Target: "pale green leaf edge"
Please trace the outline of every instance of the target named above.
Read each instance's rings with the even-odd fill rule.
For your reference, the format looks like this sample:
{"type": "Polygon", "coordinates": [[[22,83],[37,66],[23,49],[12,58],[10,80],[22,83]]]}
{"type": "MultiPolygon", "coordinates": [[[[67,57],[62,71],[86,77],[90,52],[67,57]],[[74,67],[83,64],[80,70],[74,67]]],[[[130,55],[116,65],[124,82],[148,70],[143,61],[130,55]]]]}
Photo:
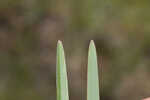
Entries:
{"type": "Polygon", "coordinates": [[[91,40],[89,47],[88,58],[88,62],[87,75],[88,73],[87,78],[87,100],[100,100],[99,89],[99,83],[98,70],[97,57],[96,48],[93,40],[91,40]]]}
{"type": "Polygon", "coordinates": [[[59,40],[57,44],[57,56],[56,61],[57,59],[57,63],[56,67],[57,65],[56,70],[56,81],[57,95],[57,100],[69,100],[68,89],[68,84],[67,73],[66,66],[65,57],[63,45],[61,41],[59,40]]]}

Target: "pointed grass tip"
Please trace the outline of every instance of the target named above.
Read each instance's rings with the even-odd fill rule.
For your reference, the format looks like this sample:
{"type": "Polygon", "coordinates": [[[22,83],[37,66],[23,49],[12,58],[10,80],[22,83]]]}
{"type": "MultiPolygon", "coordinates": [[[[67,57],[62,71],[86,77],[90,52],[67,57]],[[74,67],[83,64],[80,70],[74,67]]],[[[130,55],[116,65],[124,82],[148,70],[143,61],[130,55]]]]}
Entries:
{"type": "Polygon", "coordinates": [[[95,45],[94,40],[91,40],[90,43],[89,48],[92,47],[94,47],[95,49],[95,45]]]}
{"type": "Polygon", "coordinates": [[[62,47],[63,49],[63,44],[61,40],[58,40],[57,45],[57,47],[62,47]]]}
{"type": "Polygon", "coordinates": [[[60,40],[58,40],[57,44],[62,44],[62,41],[60,40]]]}

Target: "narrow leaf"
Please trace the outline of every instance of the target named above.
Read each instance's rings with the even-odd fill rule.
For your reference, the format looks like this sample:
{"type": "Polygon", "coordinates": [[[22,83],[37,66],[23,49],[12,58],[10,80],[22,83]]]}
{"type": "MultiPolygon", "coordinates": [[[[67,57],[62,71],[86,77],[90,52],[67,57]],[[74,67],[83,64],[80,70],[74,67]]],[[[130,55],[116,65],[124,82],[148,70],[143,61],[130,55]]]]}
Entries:
{"type": "Polygon", "coordinates": [[[69,100],[68,91],[68,86],[67,73],[66,69],[65,56],[63,46],[61,42],[62,41],[58,41],[57,48],[57,64],[56,73],[56,77],[57,91],[57,100],[69,100]]]}
{"type": "Polygon", "coordinates": [[[99,86],[98,71],[97,57],[95,45],[93,39],[90,43],[89,47],[88,58],[88,69],[87,74],[88,72],[87,79],[87,83],[88,81],[87,86],[87,100],[99,100],[99,96],[100,98],[99,93],[99,86]]]}

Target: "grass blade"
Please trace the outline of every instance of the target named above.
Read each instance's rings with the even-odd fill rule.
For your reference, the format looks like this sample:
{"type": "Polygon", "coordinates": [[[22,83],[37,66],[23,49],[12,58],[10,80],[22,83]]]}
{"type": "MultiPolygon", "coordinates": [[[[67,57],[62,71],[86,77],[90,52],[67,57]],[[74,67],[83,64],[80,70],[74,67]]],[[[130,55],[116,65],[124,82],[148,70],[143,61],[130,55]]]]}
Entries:
{"type": "Polygon", "coordinates": [[[68,91],[68,86],[67,73],[66,69],[65,56],[63,46],[61,42],[62,41],[58,41],[57,48],[57,64],[56,73],[56,77],[57,91],[57,100],[69,100],[68,91]]]}
{"type": "Polygon", "coordinates": [[[93,39],[90,43],[88,55],[88,69],[87,74],[88,72],[87,79],[87,83],[88,81],[87,86],[87,100],[99,100],[99,96],[100,98],[99,93],[99,86],[98,71],[97,57],[95,45],[93,39]]]}

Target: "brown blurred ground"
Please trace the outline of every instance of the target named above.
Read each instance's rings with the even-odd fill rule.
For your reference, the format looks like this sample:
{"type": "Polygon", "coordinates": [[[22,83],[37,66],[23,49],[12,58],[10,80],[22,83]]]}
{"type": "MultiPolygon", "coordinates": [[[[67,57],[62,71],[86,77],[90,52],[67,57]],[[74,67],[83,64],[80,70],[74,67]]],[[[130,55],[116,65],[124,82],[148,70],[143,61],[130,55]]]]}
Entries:
{"type": "Polygon", "coordinates": [[[109,0],[111,1],[103,0],[1,0],[0,3],[0,100],[56,100],[55,72],[56,64],[56,48],[57,40],[62,40],[64,45],[66,54],[68,69],[69,84],[70,100],[86,100],[86,74],[87,56],[88,44],[91,39],[95,40],[98,56],[99,65],[102,65],[100,69],[100,78],[101,96],[102,100],[140,100],[143,98],[150,96],[150,54],[150,5],[150,0],[109,0]]]}

